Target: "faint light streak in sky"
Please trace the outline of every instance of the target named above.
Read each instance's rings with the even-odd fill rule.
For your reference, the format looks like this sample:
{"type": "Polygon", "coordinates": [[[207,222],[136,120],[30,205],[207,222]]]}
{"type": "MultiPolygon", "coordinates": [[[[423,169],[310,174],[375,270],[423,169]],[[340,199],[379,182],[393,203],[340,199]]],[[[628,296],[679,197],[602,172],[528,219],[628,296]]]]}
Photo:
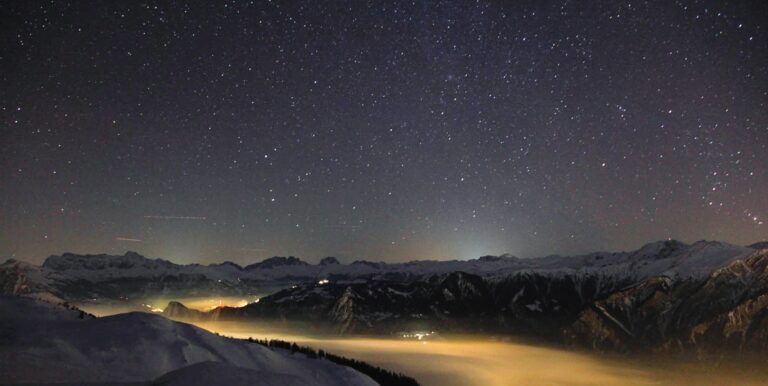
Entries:
{"type": "Polygon", "coordinates": [[[132,242],[136,242],[143,243],[143,240],[133,238],[121,237],[116,237],[115,240],[119,241],[132,242]]]}

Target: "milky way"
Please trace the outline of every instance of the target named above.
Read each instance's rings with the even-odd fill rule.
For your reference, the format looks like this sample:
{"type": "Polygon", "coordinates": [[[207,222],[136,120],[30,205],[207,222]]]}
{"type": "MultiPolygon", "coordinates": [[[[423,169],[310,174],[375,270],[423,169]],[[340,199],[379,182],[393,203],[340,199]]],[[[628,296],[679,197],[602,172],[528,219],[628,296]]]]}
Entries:
{"type": "Polygon", "coordinates": [[[768,7],[763,1],[555,2],[417,2],[411,3],[324,1],[116,3],[1,2],[0,8],[0,256],[39,261],[53,252],[120,253],[130,250],[183,263],[223,261],[250,262],[273,255],[297,255],[311,262],[330,254],[347,261],[467,258],[504,252],[522,256],[633,249],[648,241],[670,238],[684,240],[715,239],[744,244],[768,238],[768,7]]]}

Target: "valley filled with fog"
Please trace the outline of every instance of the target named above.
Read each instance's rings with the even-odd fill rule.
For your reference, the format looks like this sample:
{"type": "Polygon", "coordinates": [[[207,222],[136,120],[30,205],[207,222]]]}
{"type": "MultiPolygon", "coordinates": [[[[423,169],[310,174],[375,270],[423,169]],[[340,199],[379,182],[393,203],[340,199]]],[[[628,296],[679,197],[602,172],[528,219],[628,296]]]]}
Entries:
{"type": "Polygon", "coordinates": [[[73,302],[75,306],[88,312],[96,316],[106,316],[121,313],[140,311],[145,312],[161,313],[170,301],[177,301],[189,306],[190,308],[202,311],[208,311],[217,307],[225,306],[232,307],[241,307],[258,300],[260,296],[251,296],[247,297],[237,296],[221,296],[217,297],[163,297],[141,298],[124,301],[110,301],[106,300],[73,302]]]}
{"type": "MultiPolygon", "coordinates": [[[[443,335],[438,333],[422,339],[404,339],[400,336],[384,337],[355,337],[315,333],[312,326],[297,323],[217,322],[194,322],[199,327],[228,337],[284,340],[360,360],[412,376],[424,385],[462,385],[479,384],[495,386],[512,385],[605,385],[628,386],[661,385],[762,385],[768,374],[768,370],[756,363],[683,360],[669,356],[655,356],[602,355],[542,345],[506,337],[474,335],[443,335]]],[[[79,307],[98,316],[103,316],[130,311],[159,312],[169,300],[179,300],[193,309],[206,310],[222,305],[240,306],[255,299],[237,297],[192,297],[180,299],[154,298],[134,301],[124,304],[80,303],[79,307]]]]}

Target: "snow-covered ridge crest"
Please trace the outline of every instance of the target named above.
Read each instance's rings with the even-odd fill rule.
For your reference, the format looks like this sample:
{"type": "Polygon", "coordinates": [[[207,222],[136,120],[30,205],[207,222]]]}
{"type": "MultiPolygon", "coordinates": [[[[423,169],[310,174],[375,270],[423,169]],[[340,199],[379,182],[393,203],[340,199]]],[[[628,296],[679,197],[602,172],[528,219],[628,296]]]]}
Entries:
{"type": "Polygon", "coordinates": [[[372,379],[348,367],[337,365],[327,360],[313,359],[241,340],[222,337],[188,324],[171,321],[158,315],[137,312],[93,319],[81,319],[76,311],[23,297],[0,297],[0,320],[7,331],[12,331],[16,339],[6,340],[0,347],[0,384],[31,383],[64,383],[79,384],[123,382],[148,382],[162,376],[162,384],[186,385],[197,376],[204,376],[210,385],[248,384],[285,385],[376,385],[372,379]],[[195,364],[200,366],[179,370],[195,364]]]}
{"type": "Polygon", "coordinates": [[[149,259],[133,251],[129,251],[122,255],[109,255],[105,254],[87,255],[81,255],[70,253],[65,253],[61,255],[54,255],[47,258],[42,265],[44,268],[56,271],[97,271],[112,270],[131,271],[171,270],[178,269],[180,266],[169,261],[161,259],[149,259]]]}

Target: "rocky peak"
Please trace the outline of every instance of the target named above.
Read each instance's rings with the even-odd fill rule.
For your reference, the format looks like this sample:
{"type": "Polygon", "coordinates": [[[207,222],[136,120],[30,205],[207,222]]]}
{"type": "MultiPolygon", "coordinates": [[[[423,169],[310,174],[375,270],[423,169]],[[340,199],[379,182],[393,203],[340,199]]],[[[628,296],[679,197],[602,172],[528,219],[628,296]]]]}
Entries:
{"type": "Polygon", "coordinates": [[[453,272],[446,275],[443,275],[432,278],[432,282],[439,285],[441,287],[444,294],[450,293],[452,297],[464,299],[479,296],[481,296],[487,292],[486,283],[481,277],[463,272],[453,272]]]}
{"type": "Polygon", "coordinates": [[[225,261],[225,262],[218,264],[212,264],[209,266],[218,267],[229,267],[233,268],[237,270],[241,270],[244,268],[243,267],[236,263],[229,261],[225,261]]]}
{"type": "Polygon", "coordinates": [[[323,266],[332,265],[338,265],[339,263],[339,261],[334,257],[330,256],[322,259],[319,263],[319,264],[323,266]]]}
{"type": "Polygon", "coordinates": [[[261,262],[249,265],[245,267],[246,270],[259,269],[268,269],[283,266],[298,266],[307,265],[309,264],[296,257],[292,256],[287,257],[279,256],[276,256],[266,259],[261,262]]]}
{"type": "Polygon", "coordinates": [[[144,259],[146,258],[142,255],[134,251],[127,251],[123,256],[123,257],[131,259],[144,259]]]}
{"type": "Polygon", "coordinates": [[[663,259],[675,254],[675,253],[688,247],[688,245],[678,240],[671,239],[669,240],[662,240],[646,244],[639,249],[635,254],[640,257],[649,257],[653,256],[657,259],[663,259]]]}
{"type": "Polygon", "coordinates": [[[355,299],[358,297],[355,293],[351,286],[348,286],[332,307],[330,314],[331,319],[339,324],[340,332],[348,332],[353,328],[353,324],[355,317],[355,299]]]}
{"type": "Polygon", "coordinates": [[[361,260],[357,260],[352,263],[354,265],[363,265],[371,267],[376,268],[380,267],[382,263],[370,262],[371,261],[361,260]]]}
{"type": "Polygon", "coordinates": [[[195,320],[202,319],[206,316],[203,312],[189,308],[177,301],[170,301],[164,310],[163,309],[162,315],[166,317],[171,319],[190,320],[195,320]]]}

